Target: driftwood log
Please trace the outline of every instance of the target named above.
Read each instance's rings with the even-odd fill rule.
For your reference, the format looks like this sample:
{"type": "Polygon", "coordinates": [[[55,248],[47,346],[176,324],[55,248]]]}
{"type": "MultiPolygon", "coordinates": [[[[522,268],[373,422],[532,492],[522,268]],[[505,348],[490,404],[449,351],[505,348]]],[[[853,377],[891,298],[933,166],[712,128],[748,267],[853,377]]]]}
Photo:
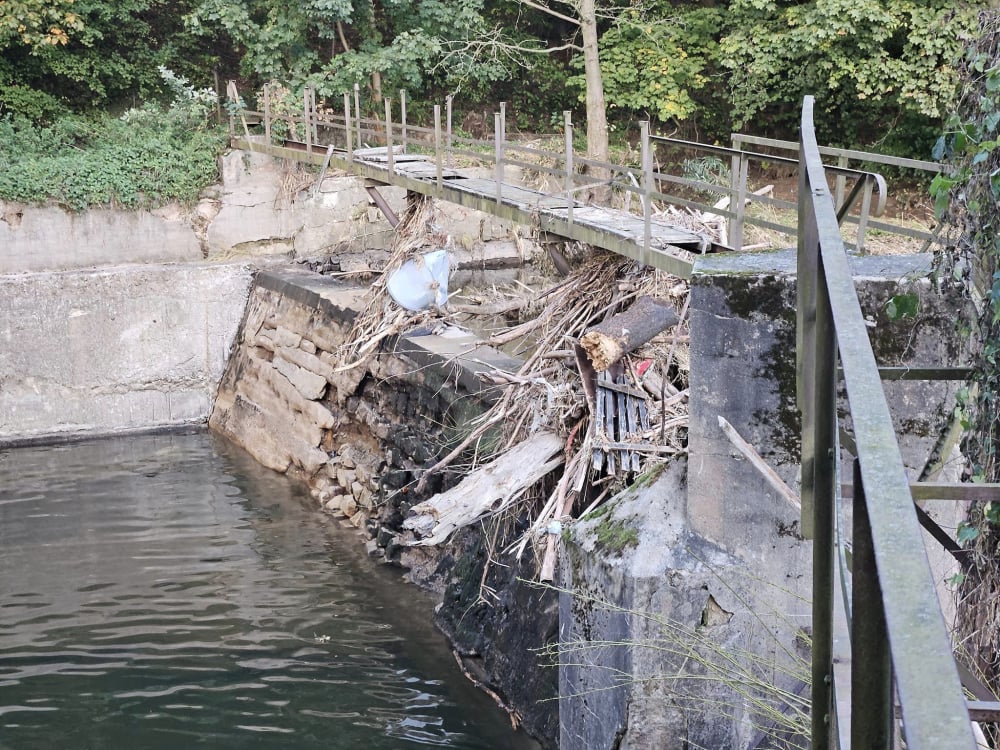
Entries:
{"type": "Polygon", "coordinates": [[[409,544],[432,546],[442,543],[457,529],[475,522],[486,514],[499,512],[516,500],[536,482],[564,462],[564,441],[557,434],[539,431],[494,460],[471,472],[458,485],[413,507],[410,516],[404,520],[403,527],[412,531],[419,538],[409,544]]]}
{"type": "Polygon", "coordinates": [[[678,323],[678,316],[670,305],[648,296],[642,296],[630,308],[588,329],[580,339],[580,345],[586,353],[596,371],[603,372],[629,352],[647,342],[664,330],[678,323]]]}

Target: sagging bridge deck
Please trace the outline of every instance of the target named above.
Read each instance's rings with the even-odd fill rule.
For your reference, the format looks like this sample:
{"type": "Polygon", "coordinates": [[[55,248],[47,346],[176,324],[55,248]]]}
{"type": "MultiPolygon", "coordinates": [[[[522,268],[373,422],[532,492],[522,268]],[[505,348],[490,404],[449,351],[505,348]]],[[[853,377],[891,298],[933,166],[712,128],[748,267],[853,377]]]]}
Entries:
{"type": "Polygon", "coordinates": [[[439,167],[433,155],[396,152],[390,161],[388,148],[365,148],[348,151],[330,146],[287,141],[280,145],[256,142],[253,138],[239,137],[233,139],[233,147],[266,153],[274,157],[344,170],[379,185],[392,185],[495,215],[518,223],[537,227],[541,232],[607,249],[683,278],[688,278],[696,255],[718,248],[706,237],[653,218],[649,223],[649,244],[645,240],[646,226],[643,217],[621,210],[581,204],[573,199],[570,206],[565,198],[491,179],[471,176],[456,168],[439,167]]]}

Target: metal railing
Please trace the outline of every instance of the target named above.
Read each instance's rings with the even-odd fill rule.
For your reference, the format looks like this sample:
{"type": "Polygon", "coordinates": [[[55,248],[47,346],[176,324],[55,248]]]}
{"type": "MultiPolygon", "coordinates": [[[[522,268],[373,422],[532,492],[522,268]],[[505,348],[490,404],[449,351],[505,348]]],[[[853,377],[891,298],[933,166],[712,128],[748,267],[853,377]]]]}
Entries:
{"type": "MultiPolygon", "coordinates": [[[[852,163],[885,165],[927,174],[928,178],[945,170],[945,166],[939,163],[857,150],[823,146],[819,146],[818,150],[821,156],[836,160],[836,168],[847,169],[852,163]]],[[[927,229],[875,220],[882,215],[882,209],[869,213],[865,206],[870,203],[870,192],[863,197],[861,210],[857,215],[845,214],[845,221],[857,225],[856,249],[863,252],[866,232],[870,229],[899,235],[927,243],[934,240],[935,234],[927,229]]],[[[771,149],[785,153],[785,158],[779,155],[770,157],[780,163],[797,155],[799,143],[733,132],[731,136],[732,146],[737,153],[732,157],[731,172],[735,190],[737,176],[743,173],[748,159],[761,159],[762,153],[745,151],[745,146],[771,149]]],[[[846,190],[846,176],[827,165],[827,172],[834,175],[834,203],[839,212],[849,200],[846,190]]],[[[781,207],[794,208],[792,204],[779,202],[781,207]]]]}
{"type": "MultiPolygon", "coordinates": [[[[749,191],[750,164],[781,164],[797,169],[797,159],[665,137],[651,133],[647,122],[640,122],[639,165],[623,165],[590,159],[575,152],[572,113],[564,112],[563,148],[557,151],[512,141],[507,138],[507,111],[503,102],[493,116],[493,138],[488,140],[457,134],[453,127],[453,98],[433,107],[433,123],[422,127],[407,120],[406,93],[400,90],[396,107],[390,97],[384,100],[384,119],[362,116],[359,87],[345,94],[335,110],[318,108],[314,93],[307,88],[297,112],[274,113],[268,87],[264,87],[260,112],[246,111],[241,116],[263,125],[265,141],[271,146],[276,123],[284,123],[287,130],[299,132],[293,140],[309,154],[333,145],[351,161],[364,146],[386,147],[388,172],[393,173],[395,153],[423,152],[437,165],[436,181],[440,190],[447,171],[459,159],[491,166],[496,184],[496,202],[502,201],[502,185],[508,167],[527,169],[549,177],[558,188],[542,197],[550,207],[552,198],[563,198],[570,226],[581,197],[590,191],[607,187],[619,195],[626,210],[630,212],[633,198],[639,202],[644,225],[644,248],[648,253],[656,201],[699,211],[704,218],[715,218],[728,230],[720,248],[743,250],[744,227],[750,224],[794,238],[797,225],[749,215],[747,207],[757,204],[794,211],[797,204],[749,191]],[[733,164],[730,183],[722,185],[667,173],[657,168],[657,154],[671,149],[728,160],[733,164]],[[728,199],[727,206],[697,200],[699,194],[728,199]]],[[[883,212],[887,199],[885,180],[876,173],[839,166],[827,166],[840,188],[850,180],[854,186],[840,210],[857,225],[855,247],[863,251],[866,231],[883,212]],[[854,203],[861,205],[857,215],[847,215],[854,203]]],[[[914,231],[888,224],[876,224],[879,229],[915,237],[914,231]]],[[[231,118],[231,130],[235,135],[237,119],[231,118]]]]}
{"type": "Polygon", "coordinates": [[[813,592],[812,746],[815,750],[842,747],[889,749],[900,731],[909,750],[968,750],[975,747],[969,716],[894,429],[839,228],[837,213],[812,126],[813,99],[807,96],[803,105],[800,146],[797,343],[798,400],[802,415],[802,483],[803,531],[814,538],[813,592]],[[853,467],[853,533],[838,524],[839,470],[837,375],[839,357],[852,421],[857,459],[853,467]],[[850,658],[834,658],[836,612],[840,611],[848,624],[847,642],[836,646],[849,652],[850,658]],[[852,535],[853,553],[849,572],[843,545],[852,535]]]}

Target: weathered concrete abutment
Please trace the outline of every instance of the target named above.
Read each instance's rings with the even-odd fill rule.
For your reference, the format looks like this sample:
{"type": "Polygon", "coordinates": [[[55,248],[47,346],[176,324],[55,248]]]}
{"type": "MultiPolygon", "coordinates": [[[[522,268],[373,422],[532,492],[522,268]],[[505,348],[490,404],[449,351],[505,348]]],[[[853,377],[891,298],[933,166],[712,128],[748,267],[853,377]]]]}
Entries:
{"type": "Polygon", "coordinates": [[[0,444],[159,428],[205,421],[243,311],[252,271],[245,263],[169,265],[131,265],[65,272],[0,275],[0,444]]]}
{"type": "MultiPolygon", "coordinates": [[[[811,542],[800,537],[799,510],[780,496],[738,452],[718,425],[722,416],[797,490],[799,467],[799,417],[795,401],[795,253],[773,253],[708,256],[699,261],[692,279],[689,460],[669,465],[661,475],[647,477],[565,532],[561,569],[560,748],[769,748],[768,737],[787,737],[805,704],[788,698],[781,721],[754,706],[755,699],[772,700],[779,692],[808,697],[811,574],[811,542]]],[[[953,326],[957,299],[935,290],[928,278],[929,256],[851,259],[877,359],[882,365],[951,365],[963,360],[953,326]],[[896,295],[913,295],[916,315],[890,317],[887,302],[896,295]]],[[[916,480],[953,412],[955,383],[887,382],[887,393],[908,468],[916,480]]],[[[942,600],[949,598],[945,579],[957,569],[928,535],[927,550],[937,574],[942,600]]],[[[962,516],[956,503],[944,501],[925,508],[948,525],[962,516]]]]}

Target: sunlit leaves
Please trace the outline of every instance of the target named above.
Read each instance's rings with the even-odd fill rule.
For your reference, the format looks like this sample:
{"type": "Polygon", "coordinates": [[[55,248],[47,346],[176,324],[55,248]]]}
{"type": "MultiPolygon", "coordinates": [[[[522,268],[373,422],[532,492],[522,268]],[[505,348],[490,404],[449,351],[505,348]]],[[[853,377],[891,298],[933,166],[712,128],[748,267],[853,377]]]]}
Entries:
{"type": "Polygon", "coordinates": [[[73,0],[0,0],[0,50],[12,44],[22,44],[30,48],[46,45],[54,46],[65,45],[70,41],[70,35],[82,28],[83,24],[81,17],[74,9],[73,0]]]}

